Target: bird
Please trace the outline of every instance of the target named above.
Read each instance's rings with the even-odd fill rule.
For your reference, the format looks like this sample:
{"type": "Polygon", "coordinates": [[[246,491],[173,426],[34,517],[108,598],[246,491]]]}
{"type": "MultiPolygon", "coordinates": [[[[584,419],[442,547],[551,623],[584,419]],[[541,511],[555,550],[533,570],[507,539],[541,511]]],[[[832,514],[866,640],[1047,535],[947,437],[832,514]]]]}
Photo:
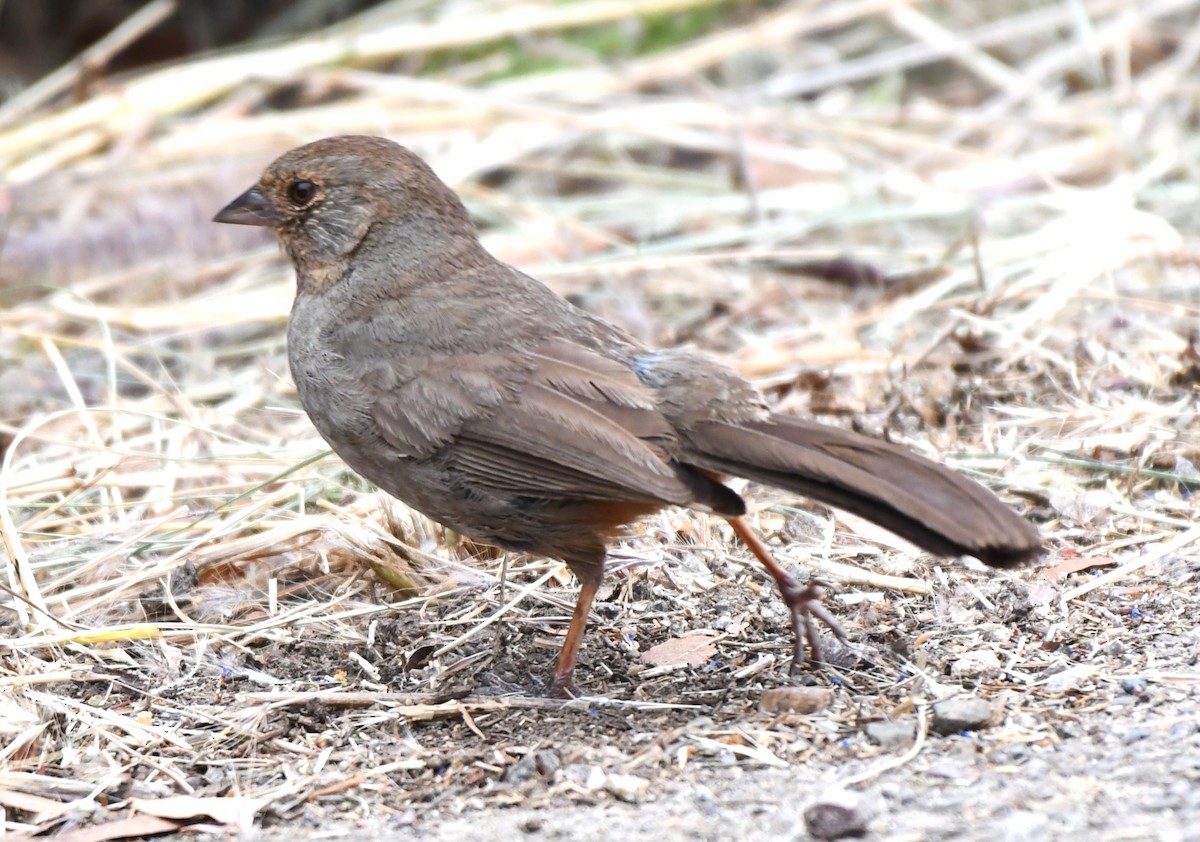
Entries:
{"type": "Polygon", "coordinates": [[[348,466],[384,491],[449,529],[486,544],[565,562],[580,583],[574,610],[546,689],[550,696],[575,697],[574,668],[611,542],[640,519],[674,505],[722,517],[774,580],[791,616],[794,670],[805,661],[805,641],[814,662],[822,658],[814,617],[845,643],[849,638],[812,583],[802,586],[783,568],[745,518],[747,503],[725,481],[735,476],[784,490],[866,518],[936,556],[973,556],[994,567],[1012,568],[1042,553],[1038,529],[982,485],[895,443],[771,410],[761,393],[731,367],[692,347],[649,348],[615,324],[586,311],[486,250],[463,202],[418,155],[387,138],[337,135],[299,146],[279,156],[253,185],[216,214],[215,222],[266,227],[274,234],[296,270],[296,292],[287,327],[288,361],[301,403],[319,434],[348,466]]]}

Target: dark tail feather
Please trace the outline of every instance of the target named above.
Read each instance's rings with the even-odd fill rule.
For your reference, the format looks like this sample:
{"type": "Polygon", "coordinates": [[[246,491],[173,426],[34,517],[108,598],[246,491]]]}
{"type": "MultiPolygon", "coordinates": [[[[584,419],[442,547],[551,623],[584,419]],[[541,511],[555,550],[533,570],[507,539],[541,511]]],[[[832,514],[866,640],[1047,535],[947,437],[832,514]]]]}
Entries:
{"type": "Polygon", "coordinates": [[[946,556],[972,555],[993,566],[1010,567],[1035,557],[1043,550],[1037,529],[981,485],[900,446],[822,424],[774,414],[769,421],[738,424],[699,423],[687,432],[687,451],[681,461],[724,474],[744,477],[794,492],[863,517],[886,528],[931,553],[946,556]]]}

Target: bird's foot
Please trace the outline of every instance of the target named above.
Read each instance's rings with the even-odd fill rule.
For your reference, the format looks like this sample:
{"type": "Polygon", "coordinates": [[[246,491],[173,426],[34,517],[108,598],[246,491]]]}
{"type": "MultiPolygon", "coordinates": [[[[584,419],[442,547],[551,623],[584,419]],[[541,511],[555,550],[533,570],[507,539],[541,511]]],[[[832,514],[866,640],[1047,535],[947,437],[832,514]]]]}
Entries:
{"type": "Polygon", "coordinates": [[[804,644],[807,640],[809,656],[814,663],[824,663],[825,659],[815,625],[814,618],[824,624],[843,645],[853,647],[843,627],[821,601],[821,589],[819,585],[812,583],[802,587],[787,572],[781,571],[782,577],[775,577],[782,597],[790,612],[794,635],[793,661],[791,671],[793,676],[805,660],[804,644]]]}
{"type": "Polygon", "coordinates": [[[821,588],[813,582],[802,587],[774,558],[762,541],[741,517],[727,518],[735,533],[759,560],[773,578],[790,613],[795,638],[794,642],[792,670],[793,674],[805,660],[804,644],[807,639],[811,658],[816,663],[823,663],[821,648],[813,619],[817,619],[830,629],[838,640],[847,646],[853,648],[844,629],[829,610],[821,603],[821,588]]]}
{"type": "Polygon", "coordinates": [[[574,683],[572,673],[561,674],[556,670],[551,679],[546,690],[546,697],[567,700],[576,698],[581,695],[574,683]]]}

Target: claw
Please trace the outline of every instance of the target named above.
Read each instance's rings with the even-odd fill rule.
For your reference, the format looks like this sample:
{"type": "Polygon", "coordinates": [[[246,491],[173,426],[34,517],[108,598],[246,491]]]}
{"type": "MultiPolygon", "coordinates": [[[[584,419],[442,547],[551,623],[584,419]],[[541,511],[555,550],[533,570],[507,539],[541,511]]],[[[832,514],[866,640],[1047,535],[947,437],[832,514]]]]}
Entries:
{"type": "Polygon", "coordinates": [[[808,642],[810,656],[813,662],[818,664],[823,662],[819,640],[813,621],[814,617],[826,626],[838,640],[847,645],[851,645],[845,630],[829,610],[821,603],[821,590],[819,586],[811,583],[803,587],[779,565],[752,529],[740,518],[726,518],[736,534],[765,567],[775,581],[784,602],[789,608],[794,634],[793,661],[791,671],[793,675],[804,661],[804,642],[808,642]]]}

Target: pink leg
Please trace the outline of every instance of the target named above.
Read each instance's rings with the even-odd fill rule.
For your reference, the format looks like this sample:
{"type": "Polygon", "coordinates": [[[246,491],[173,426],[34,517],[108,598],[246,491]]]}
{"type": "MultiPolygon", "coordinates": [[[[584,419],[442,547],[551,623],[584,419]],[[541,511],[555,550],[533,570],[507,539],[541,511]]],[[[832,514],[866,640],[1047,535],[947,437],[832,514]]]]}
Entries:
{"type": "Polygon", "coordinates": [[[572,698],[578,695],[573,680],[573,672],[585,629],[589,612],[602,578],[603,564],[573,570],[580,581],[580,591],[576,602],[566,638],[560,651],[551,683],[548,689],[548,696],[559,698],[572,698]]]}

